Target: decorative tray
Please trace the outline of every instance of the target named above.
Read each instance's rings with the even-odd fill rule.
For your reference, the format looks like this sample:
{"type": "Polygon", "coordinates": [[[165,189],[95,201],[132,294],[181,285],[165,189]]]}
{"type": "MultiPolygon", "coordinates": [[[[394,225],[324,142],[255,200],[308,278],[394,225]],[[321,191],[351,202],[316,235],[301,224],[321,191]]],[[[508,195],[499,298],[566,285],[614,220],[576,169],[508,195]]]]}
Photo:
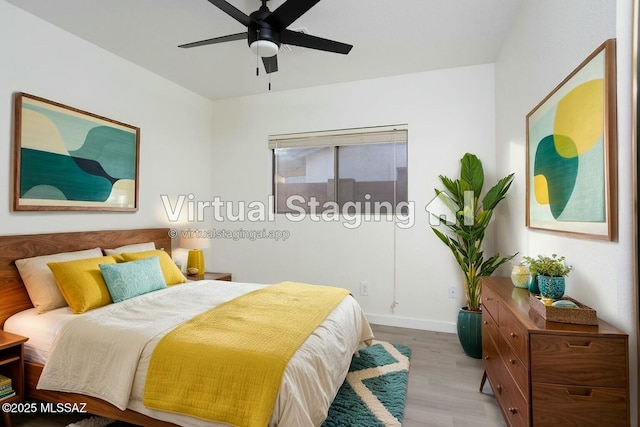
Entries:
{"type": "Polygon", "coordinates": [[[577,308],[558,307],[545,305],[540,299],[540,297],[533,294],[529,294],[529,304],[531,308],[546,320],[555,322],[586,325],[598,325],[597,311],[567,296],[562,297],[561,299],[570,301],[576,304],[577,308]]]}

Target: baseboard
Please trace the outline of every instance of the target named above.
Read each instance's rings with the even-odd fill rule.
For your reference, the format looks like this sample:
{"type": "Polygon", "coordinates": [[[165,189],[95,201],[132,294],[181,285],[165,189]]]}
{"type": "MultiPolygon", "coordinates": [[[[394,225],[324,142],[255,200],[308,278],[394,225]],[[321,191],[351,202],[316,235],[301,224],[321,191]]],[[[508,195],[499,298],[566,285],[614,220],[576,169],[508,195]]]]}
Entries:
{"type": "Polygon", "coordinates": [[[451,333],[457,333],[456,323],[440,322],[404,317],[370,314],[366,314],[368,321],[373,324],[388,326],[399,327],[422,330],[451,333]]]}

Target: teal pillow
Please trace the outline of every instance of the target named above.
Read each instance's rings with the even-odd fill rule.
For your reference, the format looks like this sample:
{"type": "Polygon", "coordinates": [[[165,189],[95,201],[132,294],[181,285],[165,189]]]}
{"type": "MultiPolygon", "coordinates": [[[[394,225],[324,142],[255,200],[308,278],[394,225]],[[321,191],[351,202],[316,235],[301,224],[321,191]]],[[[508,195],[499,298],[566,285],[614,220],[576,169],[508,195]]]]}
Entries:
{"type": "Polygon", "coordinates": [[[161,268],[158,255],[153,257],[127,262],[116,264],[99,264],[99,267],[113,302],[119,302],[140,295],[157,290],[162,289],[166,287],[165,280],[161,268]]]}

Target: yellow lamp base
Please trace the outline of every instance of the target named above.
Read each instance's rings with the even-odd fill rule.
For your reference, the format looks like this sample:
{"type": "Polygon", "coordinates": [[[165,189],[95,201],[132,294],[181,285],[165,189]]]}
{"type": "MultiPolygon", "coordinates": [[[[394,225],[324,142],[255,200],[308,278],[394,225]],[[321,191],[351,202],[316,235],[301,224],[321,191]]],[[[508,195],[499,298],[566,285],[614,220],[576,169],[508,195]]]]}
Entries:
{"type": "Polygon", "coordinates": [[[203,275],[205,271],[204,264],[204,258],[203,251],[199,249],[192,249],[188,251],[187,268],[187,273],[191,275],[203,275]],[[193,269],[197,269],[197,271],[191,270],[193,269]]]}

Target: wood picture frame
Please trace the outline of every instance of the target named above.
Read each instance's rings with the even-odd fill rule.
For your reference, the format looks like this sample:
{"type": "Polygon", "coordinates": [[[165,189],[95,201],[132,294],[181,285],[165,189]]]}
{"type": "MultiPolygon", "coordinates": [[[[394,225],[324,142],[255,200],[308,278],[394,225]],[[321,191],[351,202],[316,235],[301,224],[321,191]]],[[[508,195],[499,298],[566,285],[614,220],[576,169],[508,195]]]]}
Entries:
{"type": "Polygon", "coordinates": [[[615,39],[609,39],[603,43],[530,112],[526,118],[527,133],[526,166],[526,227],[555,232],[574,236],[606,240],[617,240],[617,183],[616,80],[615,39]]]}
{"type": "Polygon", "coordinates": [[[19,211],[138,211],[138,181],[140,128],[36,96],[20,92],[15,94],[14,105],[14,186],[13,209],[19,211]]]}

